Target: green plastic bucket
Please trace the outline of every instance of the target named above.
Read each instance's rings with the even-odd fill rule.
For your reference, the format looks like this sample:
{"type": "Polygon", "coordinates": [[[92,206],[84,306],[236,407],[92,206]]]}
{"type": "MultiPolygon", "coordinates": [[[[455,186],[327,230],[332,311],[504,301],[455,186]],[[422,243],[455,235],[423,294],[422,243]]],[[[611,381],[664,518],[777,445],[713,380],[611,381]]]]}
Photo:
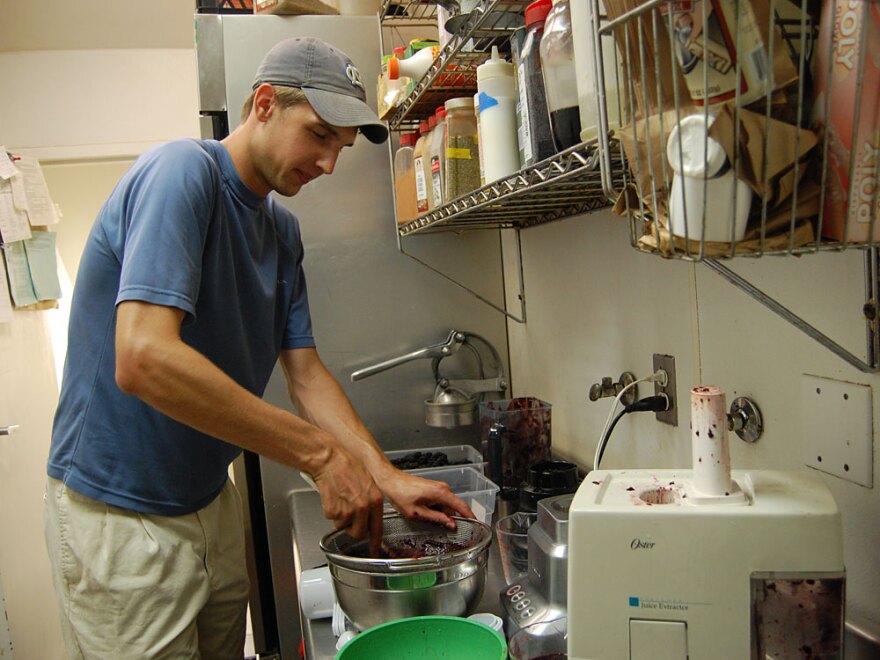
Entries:
{"type": "Polygon", "coordinates": [[[346,644],[336,655],[336,660],[507,660],[507,645],[503,635],[481,623],[464,618],[449,616],[423,616],[401,619],[373,627],[359,634],[346,644]]]}

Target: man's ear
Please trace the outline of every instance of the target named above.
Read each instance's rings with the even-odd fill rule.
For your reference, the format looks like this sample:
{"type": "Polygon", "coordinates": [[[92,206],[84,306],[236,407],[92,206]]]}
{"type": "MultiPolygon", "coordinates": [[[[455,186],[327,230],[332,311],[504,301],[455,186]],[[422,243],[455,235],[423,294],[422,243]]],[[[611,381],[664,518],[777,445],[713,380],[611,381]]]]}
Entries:
{"type": "Polygon", "coordinates": [[[254,96],[252,112],[258,120],[265,121],[269,118],[275,106],[274,100],[275,96],[274,88],[269,83],[263,83],[257,89],[254,96]]]}

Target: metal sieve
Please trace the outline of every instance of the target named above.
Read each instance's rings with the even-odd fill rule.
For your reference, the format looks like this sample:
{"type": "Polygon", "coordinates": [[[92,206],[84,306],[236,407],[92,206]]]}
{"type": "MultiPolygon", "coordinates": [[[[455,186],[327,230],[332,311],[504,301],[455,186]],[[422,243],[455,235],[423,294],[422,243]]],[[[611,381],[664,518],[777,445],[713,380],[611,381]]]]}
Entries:
{"type": "Polygon", "coordinates": [[[363,571],[396,572],[422,569],[427,566],[433,567],[457,564],[481,552],[491,543],[492,531],[488,525],[472,519],[453,517],[458,527],[454,531],[429,522],[408,520],[396,514],[383,518],[383,547],[390,551],[391,557],[375,558],[369,556],[369,539],[354,539],[341,530],[326,535],[322,540],[320,546],[332,563],[363,571]],[[421,553],[420,557],[394,556],[396,554],[403,555],[411,551],[421,553]]]}

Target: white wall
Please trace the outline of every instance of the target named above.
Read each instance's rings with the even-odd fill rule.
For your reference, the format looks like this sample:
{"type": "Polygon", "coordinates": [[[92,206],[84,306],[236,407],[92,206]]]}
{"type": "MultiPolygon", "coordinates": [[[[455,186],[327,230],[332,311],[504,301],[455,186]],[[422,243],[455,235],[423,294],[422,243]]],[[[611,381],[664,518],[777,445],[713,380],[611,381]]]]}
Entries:
{"type": "MultiPolygon", "coordinates": [[[[0,16],[0,145],[41,159],[50,191],[65,216],[57,227],[58,249],[66,275],[73,280],[84,241],[99,207],[135,156],[150,146],[176,137],[198,137],[197,77],[192,39],[182,38],[179,30],[154,30],[151,42],[146,19],[155,20],[161,7],[171,8],[165,0],[149,6],[131,1],[95,3],[86,9],[48,11],[53,3],[44,0],[36,3],[2,3],[0,16]],[[126,41],[122,17],[128,19],[144,11],[138,30],[126,41]],[[76,21],[100,8],[88,30],[77,30],[76,21]],[[51,20],[36,22],[38,11],[51,20]],[[176,47],[183,40],[189,47],[176,47]]],[[[8,386],[29,394],[25,404],[6,411],[7,394],[0,403],[1,426],[15,420],[24,426],[21,434],[6,440],[0,453],[0,488],[4,496],[0,512],[0,557],[10,632],[16,658],[61,659],[63,652],[42,533],[41,504],[51,424],[58,392],[52,346],[45,338],[67,328],[65,317],[59,309],[45,312],[16,312],[14,324],[0,324],[0,371],[8,386]],[[17,380],[28,373],[27,382],[17,380]]],[[[192,4],[174,2],[177,13],[185,4],[182,33],[192,35],[192,4]]]]}
{"type": "MultiPolygon", "coordinates": [[[[733,468],[811,469],[804,467],[801,377],[806,373],[872,386],[873,408],[877,409],[879,376],[861,373],[703,266],[641,254],[630,247],[628,222],[606,211],[527,229],[522,234],[528,321],[525,325],[510,324],[511,368],[516,396],[533,395],[553,403],[553,446],[563,456],[589,467],[611,400],[588,401],[590,384],[629,369],[639,377],[651,373],[653,352],[675,356],[680,408],[677,429],[657,423],[649,413],[628,415],[617,425],[601,467],[688,467],[690,463],[689,390],[699,384],[716,384],[726,391],[729,403],[738,394],[753,397],[763,412],[766,429],[760,441],[751,446],[730,435],[733,468]]],[[[727,264],[857,355],[865,355],[864,322],[861,317],[864,293],[862,251],[782,258],[738,259],[727,264]]],[[[880,637],[880,491],[821,473],[842,511],[847,572],[848,620],[880,637]]],[[[878,474],[876,452],[872,473],[878,474]]],[[[645,386],[640,394],[653,393],[645,386]]]]}

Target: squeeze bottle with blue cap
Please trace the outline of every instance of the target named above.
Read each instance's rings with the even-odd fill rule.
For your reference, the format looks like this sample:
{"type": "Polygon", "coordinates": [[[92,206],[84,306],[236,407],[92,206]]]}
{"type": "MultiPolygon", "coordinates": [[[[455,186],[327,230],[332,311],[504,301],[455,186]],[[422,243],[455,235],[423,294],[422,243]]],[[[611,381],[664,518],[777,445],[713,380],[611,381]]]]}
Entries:
{"type": "Polygon", "coordinates": [[[479,139],[481,147],[482,166],[486,184],[505,177],[517,171],[520,166],[517,134],[515,81],[513,64],[499,57],[497,46],[493,46],[491,58],[477,68],[477,85],[479,101],[479,139]]]}

